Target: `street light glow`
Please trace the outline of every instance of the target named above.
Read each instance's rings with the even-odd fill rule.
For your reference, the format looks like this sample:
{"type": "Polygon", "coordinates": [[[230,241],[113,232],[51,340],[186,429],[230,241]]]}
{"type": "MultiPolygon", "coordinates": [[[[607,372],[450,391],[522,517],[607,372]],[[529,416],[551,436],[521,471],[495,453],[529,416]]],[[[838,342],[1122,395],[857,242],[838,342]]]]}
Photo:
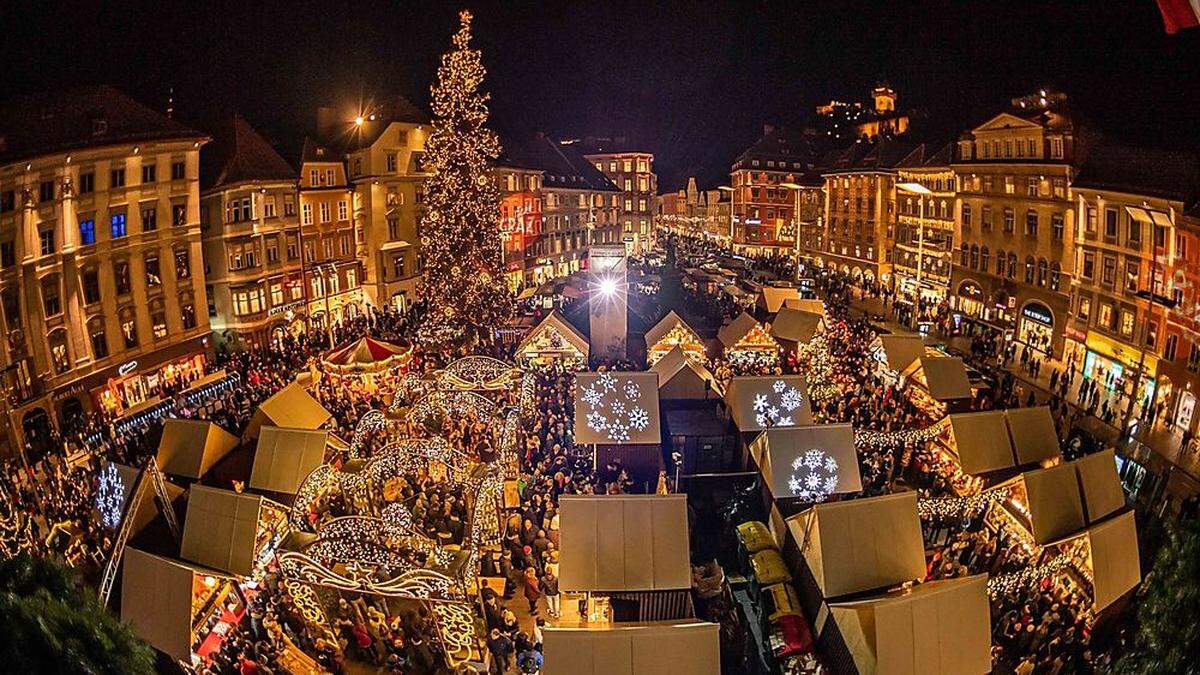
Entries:
{"type": "Polygon", "coordinates": [[[614,295],[617,289],[617,284],[616,280],[610,277],[606,277],[600,281],[599,288],[601,295],[608,297],[614,295]]]}

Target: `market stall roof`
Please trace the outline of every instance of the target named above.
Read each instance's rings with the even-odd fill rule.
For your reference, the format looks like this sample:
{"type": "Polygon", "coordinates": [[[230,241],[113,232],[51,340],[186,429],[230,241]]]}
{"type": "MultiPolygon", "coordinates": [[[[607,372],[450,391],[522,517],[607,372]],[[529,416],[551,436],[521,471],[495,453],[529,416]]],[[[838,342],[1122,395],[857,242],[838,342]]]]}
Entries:
{"type": "Polygon", "coordinates": [[[317,429],[326,423],[331,417],[330,413],[300,385],[293,383],[283,388],[260,404],[245,432],[246,437],[255,437],[263,425],[270,425],[287,428],[306,429],[317,429]]]}
{"type": "Polygon", "coordinates": [[[1060,457],[1061,453],[1057,431],[1048,406],[1038,406],[1027,408],[1013,408],[1005,411],[1007,421],[1018,465],[1032,464],[1060,457]]]}
{"type": "Polygon", "coordinates": [[[968,398],[972,396],[970,384],[965,365],[962,359],[957,357],[920,357],[918,363],[927,390],[932,398],[939,401],[947,401],[968,398]]]}
{"type": "Polygon", "coordinates": [[[905,371],[913,362],[925,355],[925,348],[922,338],[918,335],[880,335],[880,339],[886,359],[888,368],[897,372],[905,371]]]}
{"type": "Polygon", "coordinates": [[[559,339],[564,341],[581,354],[586,359],[589,354],[589,341],[557,311],[552,311],[525,336],[518,345],[516,350],[518,354],[525,352],[538,338],[551,338],[552,342],[559,339]]]}
{"type": "Polygon", "coordinates": [[[799,292],[797,288],[791,287],[764,286],[761,291],[760,300],[767,312],[773,314],[778,312],[784,307],[786,300],[799,300],[799,292]]]}
{"type": "Polygon", "coordinates": [[[923,539],[917,508],[917,492],[909,491],[874,497],[820,504],[787,519],[788,527],[824,596],[828,598],[893,586],[910,580],[923,578],[926,574],[923,539]]]}
{"type": "Polygon", "coordinates": [[[986,411],[980,412],[952,414],[948,416],[950,441],[949,448],[957,457],[961,470],[968,474],[980,474],[1014,466],[1014,456],[1003,411],[986,411]]]}
{"type": "Polygon", "coordinates": [[[169,418],[165,421],[156,457],[157,464],[164,473],[185,478],[197,479],[205,475],[211,467],[237,447],[239,441],[236,437],[210,421],[169,418]]]}
{"type": "Polygon", "coordinates": [[[669,333],[677,327],[681,327],[689,336],[697,342],[701,342],[699,336],[694,329],[690,326],[673,310],[672,310],[645,333],[645,343],[648,348],[652,348],[656,345],[669,333]]]}
{"type": "Polygon", "coordinates": [[[770,328],[770,335],[777,340],[795,344],[808,343],[820,329],[824,320],[821,315],[810,312],[785,307],[779,310],[770,328]]]}
{"type": "Polygon", "coordinates": [[[748,376],[732,378],[725,394],[725,400],[735,423],[741,432],[759,431],[770,428],[810,425],[813,421],[808,391],[804,377],[800,375],[782,375],[778,376],[748,376]]]}
{"type": "Polygon", "coordinates": [[[253,488],[289,494],[295,494],[307,476],[323,462],[329,435],[328,431],[283,428],[265,425],[259,433],[249,484],[253,488]]]}
{"type": "Polygon", "coordinates": [[[662,441],[659,411],[659,377],[657,372],[608,371],[580,373],[575,378],[574,434],[576,443],[621,444],[656,444],[662,441]]]}
{"type": "Polygon", "coordinates": [[[633,591],[683,589],[691,587],[686,494],[666,495],[612,495],[590,496],[563,495],[560,502],[560,583],[564,591],[633,591]]]}
{"type": "Polygon", "coordinates": [[[726,350],[736,347],[741,341],[757,327],[761,328],[761,326],[752,316],[743,311],[738,317],[728,324],[722,327],[718,332],[718,339],[726,350]]]}
{"type": "Polygon", "coordinates": [[[226,490],[193,484],[189,493],[181,547],[181,557],[195,563],[241,576],[248,576],[253,570],[257,531],[263,498],[257,495],[241,494],[226,490]]]}
{"type": "Polygon", "coordinates": [[[736,284],[732,283],[728,283],[722,287],[723,291],[736,298],[748,295],[746,291],[736,284]]]}
{"type": "Polygon", "coordinates": [[[990,611],[986,586],[987,576],[982,574],[920,584],[896,593],[853,602],[829,604],[830,612],[861,674],[900,675],[976,675],[990,672],[992,667],[990,611]]]}
{"type": "Polygon", "coordinates": [[[123,554],[123,574],[121,600],[121,619],[131,625],[136,635],[156,649],[173,658],[185,662],[190,662],[192,639],[192,610],[194,574],[224,577],[221,573],[144,552],[127,546],[123,554]]]}
{"type": "Polygon", "coordinates": [[[1095,523],[1125,506],[1125,495],[1116,468],[1115,452],[1111,448],[1103,451],[1085,456],[1071,463],[1076,470],[1082,496],[1087,523],[1095,523]]]}
{"type": "Polygon", "coordinates": [[[1128,511],[1091,527],[1085,532],[1090,544],[1090,562],[1092,567],[1094,610],[1099,611],[1107,607],[1140,583],[1141,575],[1136,523],[1133,511],[1128,511]]]}
{"type": "Polygon", "coordinates": [[[373,373],[401,366],[411,361],[413,350],[412,345],[398,345],[368,337],[363,337],[358,340],[335,349],[322,356],[322,367],[332,372],[341,373],[373,373]]]}
{"type": "Polygon", "coordinates": [[[658,373],[659,400],[678,399],[706,399],[715,388],[715,380],[706,367],[687,358],[677,345],[669,351],[651,367],[650,372],[658,373]]]}
{"type": "Polygon", "coordinates": [[[823,300],[812,298],[793,298],[785,301],[784,305],[786,308],[800,310],[818,314],[825,318],[826,310],[823,300]]]}
{"type": "Polygon", "coordinates": [[[751,454],[758,466],[765,482],[776,498],[798,498],[811,502],[819,502],[834,494],[860,492],[862,488],[858,457],[854,442],[854,430],[851,424],[834,424],[777,429],[768,429],[758,436],[750,447],[751,454]]]}
{"type": "Polygon", "coordinates": [[[547,627],[544,632],[545,675],[718,675],[720,671],[720,624],[710,623],[639,622],[611,624],[598,628],[547,627]]]}
{"type": "Polygon", "coordinates": [[[1027,505],[1033,538],[1040,544],[1045,544],[1062,538],[1079,531],[1085,526],[1085,521],[1079,486],[1074,467],[1068,464],[1062,464],[1052,467],[1023,473],[1020,478],[1024,483],[1027,496],[1027,505]]]}

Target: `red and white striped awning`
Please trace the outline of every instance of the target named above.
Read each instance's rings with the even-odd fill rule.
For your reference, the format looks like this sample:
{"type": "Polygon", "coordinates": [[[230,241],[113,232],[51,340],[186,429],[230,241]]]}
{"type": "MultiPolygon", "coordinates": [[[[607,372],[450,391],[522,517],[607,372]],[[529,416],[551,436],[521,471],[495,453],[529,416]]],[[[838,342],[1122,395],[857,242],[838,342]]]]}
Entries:
{"type": "Polygon", "coordinates": [[[326,370],[336,373],[372,373],[404,366],[411,360],[413,349],[411,345],[401,346],[367,337],[330,351],[322,360],[322,365],[326,370]]]}

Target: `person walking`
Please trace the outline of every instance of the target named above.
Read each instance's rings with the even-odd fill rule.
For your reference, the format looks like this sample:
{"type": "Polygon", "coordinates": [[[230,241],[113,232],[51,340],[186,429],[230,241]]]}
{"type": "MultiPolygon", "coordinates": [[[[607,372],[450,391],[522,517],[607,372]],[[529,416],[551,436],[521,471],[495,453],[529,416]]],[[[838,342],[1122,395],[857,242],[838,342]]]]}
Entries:
{"type": "Polygon", "coordinates": [[[525,597],[529,604],[529,612],[531,616],[538,617],[538,601],[541,597],[542,593],[535,569],[532,566],[525,569],[523,583],[523,592],[525,597]]]}
{"type": "Polygon", "coordinates": [[[559,618],[561,615],[561,598],[559,588],[559,581],[554,570],[548,566],[539,583],[540,589],[546,598],[549,613],[552,618],[559,618]]]}

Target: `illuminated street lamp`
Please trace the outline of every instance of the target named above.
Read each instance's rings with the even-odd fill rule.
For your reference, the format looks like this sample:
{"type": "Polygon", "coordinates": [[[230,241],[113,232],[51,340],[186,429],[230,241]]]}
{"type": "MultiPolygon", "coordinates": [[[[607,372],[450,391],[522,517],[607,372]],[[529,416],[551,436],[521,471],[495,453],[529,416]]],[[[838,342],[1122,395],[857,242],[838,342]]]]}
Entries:
{"type": "Polygon", "coordinates": [[[932,194],[931,190],[917,182],[904,182],[895,184],[898,190],[918,195],[919,208],[918,229],[918,257],[917,261],[913,318],[914,325],[919,327],[922,293],[923,246],[925,222],[925,197],[932,194]]]}

